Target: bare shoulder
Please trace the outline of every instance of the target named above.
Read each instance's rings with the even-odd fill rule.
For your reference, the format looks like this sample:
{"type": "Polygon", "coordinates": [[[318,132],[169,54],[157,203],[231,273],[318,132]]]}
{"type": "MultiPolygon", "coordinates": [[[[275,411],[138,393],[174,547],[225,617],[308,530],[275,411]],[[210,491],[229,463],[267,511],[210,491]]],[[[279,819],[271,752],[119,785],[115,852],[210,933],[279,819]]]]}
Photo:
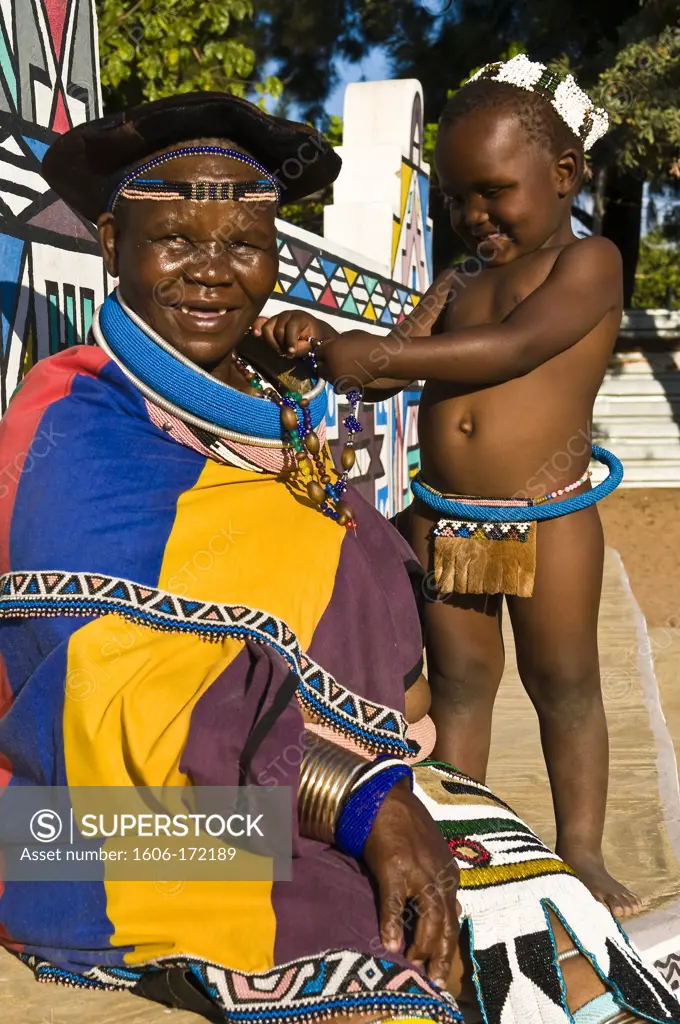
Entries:
{"type": "Polygon", "coordinates": [[[622,258],[619,249],[611,240],[601,236],[592,236],[578,240],[570,245],[565,246],[555,262],[555,269],[569,269],[575,271],[581,269],[585,272],[595,273],[598,278],[611,275],[621,275],[622,269],[622,258]]]}

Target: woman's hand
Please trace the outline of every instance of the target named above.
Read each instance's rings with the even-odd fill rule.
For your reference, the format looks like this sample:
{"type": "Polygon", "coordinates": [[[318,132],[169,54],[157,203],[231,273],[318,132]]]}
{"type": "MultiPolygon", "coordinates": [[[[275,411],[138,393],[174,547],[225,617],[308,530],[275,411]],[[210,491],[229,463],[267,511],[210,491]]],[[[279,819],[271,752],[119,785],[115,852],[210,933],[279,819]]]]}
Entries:
{"type": "Polygon", "coordinates": [[[388,951],[398,952],[404,940],[403,912],[408,901],[414,902],[417,919],[413,942],[405,955],[414,963],[425,968],[429,977],[441,988],[445,988],[457,947],[459,936],[458,908],[456,898],[459,876],[457,865],[442,835],[424,806],[411,792],[407,780],[402,780],[389,793],[378,814],[364,849],[364,860],[377,882],[379,891],[381,942],[388,951]]]}
{"type": "Polygon", "coordinates": [[[310,341],[326,341],[338,337],[338,332],[327,323],[302,310],[283,311],[270,318],[259,317],[253,327],[253,333],[263,338],[278,354],[282,354],[290,358],[303,358],[311,352],[310,341]]]}

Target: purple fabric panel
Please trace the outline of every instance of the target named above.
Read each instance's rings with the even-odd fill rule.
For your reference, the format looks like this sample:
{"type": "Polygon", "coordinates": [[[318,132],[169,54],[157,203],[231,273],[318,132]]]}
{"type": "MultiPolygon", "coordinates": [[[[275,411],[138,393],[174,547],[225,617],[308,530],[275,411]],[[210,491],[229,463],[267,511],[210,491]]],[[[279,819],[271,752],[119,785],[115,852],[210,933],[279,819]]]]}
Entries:
{"type": "MultiPolygon", "coordinates": [[[[281,712],[276,703],[290,682],[287,665],[279,655],[264,646],[249,643],[199,700],[192,716],[189,734],[180,766],[197,785],[239,785],[243,752],[253,734],[265,724],[266,731],[258,741],[246,781],[252,784],[290,786],[292,793],[297,794],[304,725],[298,702],[290,698],[281,712]]],[[[296,803],[293,799],[293,880],[273,884],[272,902],[276,918],[275,963],[284,963],[301,955],[317,955],[323,950],[352,948],[408,966],[405,958],[386,953],[378,939],[378,914],[373,886],[360,864],[325,844],[298,836],[296,803]]]]}
{"type": "MultiPolygon", "coordinates": [[[[344,539],[332,597],[314,633],[308,654],[354,693],[404,712],[404,679],[422,657],[422,637],[419,617],[407,566],[416,563],[415,556],[394,528],[355,492],[348,496],[360,522],[356,536],[350,531],[344,539]]],[[[243,753],[248,750],[252,757],[246,781],[252,784],[289,786],[297,794],[304,725],[298,702],[292,698],[292,682],[286,662],[268,647],[249,643],[202,697],[194,711],[180,767],[199,785],[238,785],[242,775],[243,753]]],[[[274,883],[272,897],[277,924],[274,958],[277,964],[325,950],[351,948],[408,966],[404,957],[388,954],[380,944],[377,902],[372,882],[361,865],[332,847],[298,836],[297,808],[294,800],[292,881],[274,883]]]]}
{"type": "Polygon", "coordinates": [[[358,527],[356,536],[350,531],[343,543],[332,597],[315,631],[308,654],[352,692],[404,713],[404,677],[411,672],[422,656],[422,634],[418,610],[407,566],[417,566],[416,556],[400,535],[382,515],[355,491],[349,491],[347,497],[357,516],[358,527]]]}

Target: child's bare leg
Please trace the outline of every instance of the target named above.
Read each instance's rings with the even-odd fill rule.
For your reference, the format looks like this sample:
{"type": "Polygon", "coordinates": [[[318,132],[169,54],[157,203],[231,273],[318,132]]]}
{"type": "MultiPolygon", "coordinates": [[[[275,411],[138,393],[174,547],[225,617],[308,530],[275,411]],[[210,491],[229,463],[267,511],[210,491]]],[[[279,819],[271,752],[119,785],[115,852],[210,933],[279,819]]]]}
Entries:
{"type": "Polygon", "coordinates": [[[551,785],[557,826],[557,853],[574,869],[596,898],[607,904],[616,916],[627,916],[639,910],[637,898],[607,873],[600,850],[605,818],[608,775],[608,734],[600,687],[597,641],[597,626],[603,566],[604,540],[597,510],[593,507],[571,515],[538,524],[537,567],[533,597],[507,599],[516,642],[518,666],[522,681],[538,713],[543,749],[551,785]]]}
{"type": "Polygon", "coordinates": [[[434,524],[414,509],[408,520],[409,528],[407,537],[426,572],[425,597],[425,637],[427,656],[427,673],[432,694],[431,714],[437,729],[437,742],[432,755],[455,766],[464,773],[484,782],[488,762],[493,705],[504,668],[504,654],[500,622],[501,599],[495,596],[453,595],[445,600],[439,600],[432,585],[430,533],[434,524]]]}
{"type": "Polygon", "coordinates": [[[425,613],[425,633],[428,677],[432,694],[431,714],[437,730],[437,740],[433,755],[480,781],[485,781],[489,755],[493,706],[504,668],[504,653],[500,623],[500,598],[492,596],[453,595],[445,601],[428,602],[425,613]]]}

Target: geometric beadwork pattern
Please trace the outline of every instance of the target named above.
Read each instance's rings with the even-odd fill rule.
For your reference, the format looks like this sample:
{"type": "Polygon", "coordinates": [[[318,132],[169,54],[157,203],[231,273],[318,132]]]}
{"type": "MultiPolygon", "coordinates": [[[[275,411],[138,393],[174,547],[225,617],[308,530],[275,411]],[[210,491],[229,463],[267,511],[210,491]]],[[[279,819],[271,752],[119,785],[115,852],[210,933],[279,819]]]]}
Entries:
{"type": "Polygon", "coordinates": [[[416,970],[352,950],[333,950],[319,956],[305,956],[264,972],[250,973],[226,969],[219,965],[185,956],[163,957],[148,965],[126,968],[96,967],[81,975],[66,971],[34,956],[16,954],[34,973],[37,981],[55,983],[75,988],[133,992],[144,976],[173,969],[189,973],[197,988],[212,999],[219,1018],[223,1015],[225,1022],[250,1021],[271,1024],[297,1024],[325,1019],[330,1016],[351,1016],[359,1009],[362,1016],[390,1013],[390,1018],[423,1017],[441,1024],[462,1024],[462,1018],[452,997],[435,989],[431,982],[416,970]]]}
{"type": "Polygon", "coordinates": [[[95,305],[103,301],[107,280],[100,260],[95,228],[74,213],[50,191],[39,171],[43,155],[57,134],[101,113],[93,0],[0,0],[0,308],[2,324],[2,345],[0,369],[0,408],[2,412],[25,371],[39,358],[81,341],[87,334],[95,305]]]}
{"type": "Polygon", "coordinates": [[[673,953],[655,963],[656,968],[673,991],[678,991],[680,988],[680,953],[673,953]]]}
{"type": "Polygon", "coordinates": [[[406,738],[407,726],[403,716],[389,708],[362,698],[343,687],[327,672],[306,656],[297,637],[287,624],[269,613],[247,607],[192,600],[131,581],[101,574],[43,571],[39,572],[14,572],[0,577],[0,619],[67,616],[84,617],[117,614],[133,622],[157,630],[192,634],[214,642],[229,638],[267,645],[283,657],[298,680],[298,700],[309,712],[322,719],[323,723],[353,739],[370,751],[410,755],[406,738]]]}
{"type": "Polygon", "coordinates": [[[524,523],[498,523],[475,520],[454,520],[440,519],[437,523],[433,532],[433,536],[445,538],[491,541],[515,540],[521,542],[527,542],[533,524],[528,522],[524,523]]]}
{"type": "Polygon", "coordinates": [[[680,1007],[666,978],[643,961],[604,905],[597,903],[576,876],[506,804],[482,784],[437,761],[415,767],[415,792],[438,824],[460,869],[460,886],[456,895],[463,910],[462,922],[469,921],[470,952],[485,1022],[489,1024],[566,1024],[574,1019],[564,1003],[564,988],[561,970],[555,959],[555,939],[548,910],[563,923],[575,947],[589,959],[618,1002],[636,1017],[659,1022],[680,1022],[680,1007]]]}
{"type": "Polygon", "coordinates": [[[285,298],[296,305],[314,307],[320,312],[325,311],[350,320],[376,323],[391,327],[400,322],[414,309],[420,299],[418,293],[389,279],[366,273],[360,266],[341,260],[336,256],[298,238],[281,233],[278,240],[280,266],[278,279],[273,296],[285,298]]]}

